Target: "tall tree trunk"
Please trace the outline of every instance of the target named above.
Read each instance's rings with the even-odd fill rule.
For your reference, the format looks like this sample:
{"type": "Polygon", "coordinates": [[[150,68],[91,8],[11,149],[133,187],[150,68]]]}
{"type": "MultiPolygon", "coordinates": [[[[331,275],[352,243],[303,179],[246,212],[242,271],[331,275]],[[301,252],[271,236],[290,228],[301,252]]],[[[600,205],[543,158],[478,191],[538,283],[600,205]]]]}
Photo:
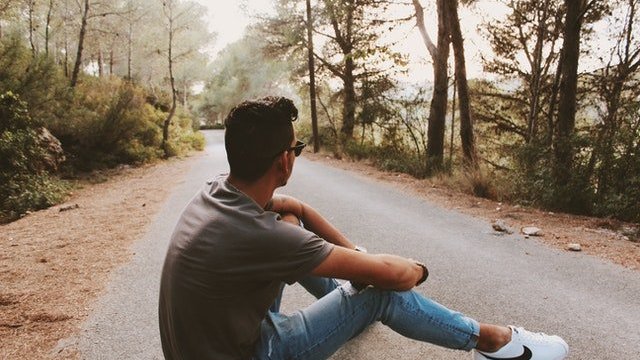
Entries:
{"type": "Polygon", "coordinates": [[[78,42],[78,45],[76,59],[73,70],[70,84],[72,88],[76,86],[78,79],[80,69],[82,62],[82,58],[84,39],[86,34],[86,30],[89,10],[90,4],[89,0],[84,0],[84,8],[81,25],[78,42]]]}
{"type": "MultiPolygon", "coordinates": [[[[132,79],[132,73],[131,69],[132,65],[132,54],[133,32],[133,20],[129,19],[127,39],[127,78],[130,82],[132,79]]],[[[129,11],[131,11],[131,2],[129,2],[129,11]]],[[[131,16],[131,14],[128,15],[131,16]]]]}
{"type": "Polygon", "coordinates": [[[356,5],[354,0],[344,0],[347,7],[347,15],[343,45],[341,47],[345,58],[344,87],[343,123],[341,131],[344,136],[348,139],[352,138],[355,124],[356,92],[355,94],[355,64],[352,51],[354,46],[352,33],[353,29],[353,18],[356,5]]]}
{"type": "Polygon", "coordinates": [[[187,109],[188,103],[188,85],[186,81],[183,84],[183,98],[182,105],[184,109],[187,109]]]}
{"type": "Polygon", "coordinates": [[[343,121],[341,132],[347,139],[353,138],[353,131],[355,123],[355,109],[356,105],[355,82],[354,70],[355,68],[351,53],[346,55],[344,81],[343,79],[344,87],[343,121]]]}
{"type": "Polygon", "coordinates": [[[68,0],[64,0],[64,10],[63,25],[63,34],[64,64],[63,68],[64,72],[64,76],[69,79],[69,51],[67,21],[67,17],[69,12],[68,9],[68,0]]]}
{"type": "Polygon", "coordinates": [[[431,173],[439,171],[443,169],[445,123],[446,119],[448,93],[448,66],[447,62],[449,55],[449,34],[447,20],[446,0],[437,0],[438,24],[438,33],[437,50],[434,62],[434,86],[428,122],[427,137],[428,141],[427,150],[427,171],[431,173]]]}
{"type": "Polygon", "coordinates": [[[54,4],[54,0],[49,0],[49,4],[46,18],[45,37],[45,53],[48,57],[49,53],[50,31],[51,18],[53,6],[54,4]]]}
{"type": "Polygon", "coordinates": [[[109,75],[112,76],[115,74],[113,72],[115,60],[114,57],[114,46],[113,43],[110,50],[109,59],[109,75]]]}
{"type": "Polygon", "coordinates": [[[575,126],[577,87],[577,74],[580,51],[581,14],[586,4],[586,0],[564,0],[567,11],[564,32],[564,38],[562,51],[563,55],[563,60],[561,64],[561,80],[559,90],[560,97],[559,101],[554,152],[555,156],[555,166],[554,177],[557,185],[564,188],[570,183],[572,174],[574,152],[572,144],[572,138],[575,126]]]}
{"type": "Polygon", "coordinates": [[[35,26],[34,22],[35,0],[29,0],[28,5],[28,10],[29,32],[29,40],[31,48],[32,53],[35,57],[36,50],[34,40],[34,36],[35,26]]]}
{"type": "Polygon", "coordinates": [[[449,159],[449,164],[453,164],[453,154],[455,135],[455,118],[457,91],[457,86],[454,80],[453,87],[452,101],[451,112],[451,120],[450,124],[451,128],[450,138],[449,159]]]}
{"type": "Polygon", "coordinates": [[[475,144],[473,121],[470,112],[470,104],[469,91],[466,73],[466,64],[464,50],[464,41],[462,36],[458,14],[458,0],[449,0],[444,2],[448,5],[447,14],[451,32],[451,42],[454,50],[455,66],[455,81],[457,85],[458,91],[460,118],[460,133],[465,165],[469,166],[473,168],[477,167],[477,158],[475,144]]]}
{"type": "Polygon", "coordinates": [[[342,113],[343,121],[341,129],[342,136],[346,139],[352,138],[355,121],[356,95],[355,90],[355,64],[352,52],[354,47],[353,30],[354,12],[357,5],[355,0],[343,0],[341,3],[346,14],[345,24],[341,30],[340,25],[340,20],[338,15],[335,10],[333,0],[323,0],[329,12],[329,17],[335,36],[334,38],[339,47],[344,58],[344,66],[343,71],[337,70],[333,72],[343,80],[343,108],[342,113]]]}
{"type": "Polygon", "coordinates": [[[542,56],[547,27],[547,21],[549,4],[549,0],[545,0],[544,4],[538,6],[536,10],[536,14],[538,18],[537,30],[536,37],[537,35],[536,44],[534,50],[530,89],[530,100],[527,125],[528,126],[526,140],[528,144],[536,139],[537,135],[539,108],[542,78],[542,56]]]}
{"type": "Polygon", "coordinates": [[[170,155],[168,144],[169,136],[169,128],[177,106],[177,94],[173,72],[173,59],[172,55],[174,30],[173,25],[173,4],[169,3],[169,14],[168,18],[169,22],[169,31],[168,54],[168,61],[172,101],[171,107],[169,112],[163,123],[163,131],[162,148],[164,152],[164,156],[168,158],[170,155]]]}
{"type": "Polygon", "coordinates": [[[556,72],[554,76],[549,102],[549,111],[547,115],[547,132],[545,142],[547,146],[552,147],[555,139],[554,135],[555,129],[555,123],[557,101],[559,93],[560,84],[562,72],[562,66],[564,55],[563,51],[561,51],[556,72]]]}
{"type": "Polygon", "coordinates": [[[67,79],[69,76],[69,59],[68,52],[69,54],[68,48],[69,50],[68,43],[68,39],[66,36],[66,32],[65,30],[64,48],[65,52],[64,50],[64,75],[67,79]]]}
{"type": "Polygon", "coordinates": [[[314,51],[312,30],[313,24],[312,20],[310,0],[306,0],[307,29],[308,47],[308,64],[310,83],[309,87],[311,116],[312,124],[313,148],[314,153],[319,152],[319,139],[317,119],[316,94],[315,77],[315,68],[313,52],[314,51]]]}
{"type": "Polygon", "coordinates": [[[102,78],[103,76],[104,61],[103,56],[103,52],[100,44],[98,44],[98,57],[97,61],[98,65],[98,74],[99,78],[102,78]]]}

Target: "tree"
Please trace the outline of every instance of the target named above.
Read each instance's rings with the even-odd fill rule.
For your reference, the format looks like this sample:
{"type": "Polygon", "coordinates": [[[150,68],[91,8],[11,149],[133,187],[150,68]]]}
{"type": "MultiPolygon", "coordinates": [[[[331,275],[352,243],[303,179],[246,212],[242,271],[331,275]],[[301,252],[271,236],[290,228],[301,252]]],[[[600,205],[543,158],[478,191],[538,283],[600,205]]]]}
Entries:
{"type": "Polygon", "coordinates": [[[637,143],[640,122],[637,118],[637,108],[640,95],[640,38],[636,30],[640,23],[640,19],[637,14],[639,0],[620,0],[614,3],[614,10],[608,25],[611,32],[610,40],[614,44],[609,51],[608,56],[602,56],[606,61],[602,68],[587,75],[600,120],[594,128],[593,147],[588,163],[586,173],[590,179],[594,175],[593,183],[596,187],[597,203],[602,204],[615,204],[612,209],[606,209],[605,213],[626,211],[624,203],[637,203],[638,199],[629,194],[622,197],[618,195],[629,191],[640,178],[631,174],[638,174],[636,167],[640,156],[637,143]]]}
{"type": "Polygon", "coordinates": [[[168,66],[169,80],[171,92],[171,105],[168,113],[163,123],[163,127],[162,148],[166,157],[169,157],[170,153],[168,146],[169,127],[176,110],[177,104],[177,93],[173,71],[174,71],[174,62],[175,60],[173,52],[174,37],[179,29],[176,25],[176,20],[185,13],[176,13],[176,5],[173,0],[163,0],[163,11],[168,24],[167,28],[168,40],[167,54],[168,66]]]}
{"type": "Polygon", "coordinates": [[[49,53],[50,32],[51,30],[51,22],[52,14],[54,6],[54,0],[49,0],[45,26],[45,53],[48,57],[49,53]]]}
{"type": "Polygon", "coordinates": [[[82,14],[80,31],[79,31],[77,51],[76,54],[76,58],[71,77],[70,83],[71,87],[75,87],[77,83],[81,65],[82,65],[82,57],[84,46],[84,42],[85,38],[90,6],[90,0],[84,0],[84,4],[82,14]]]}
{"type": "Polygon", "coordinates": [[[437,46],[433,44],[426,30],[424,19],[424,10],[418,0],[413,0],[416,18],[417,26],[434,64],[434,86],[428,121],[428,129],[427,133],[428,141],[426,161],[428,171],[437,171],[443,167],[444,151],[444,138],[448,92],[448,65],[447,63],[449,55],[449,26],[447,12],[446,0],[437,0],[438,28],[437,46]]]}
{"type": "Polygon", "coordinates": [[[310,105],[312,125],[313,143],[313,150],[315,154],[319,151],[319,140],[317,119],[316,98],[315,72],[313,38],[313,24],[311,6],[310,0],[306,0],[307,23],[308,51],[309,81],[310,79],[309,85],[310,105]]]}
{"type": "Polygon", "coordinates": [[[459,102],[460,120],[461,125],[460,132],[463,153],[465,164],[473,168],[477,167],[477,153],[476,155],[473,121],[470,111],[469,92],[466,73],[466,64],[464,52],[464,44],[458,14],[458,0],[445,2],[447,6],[447,15],[451,36],[451,42],[454,50],[455,70],[455,80],[457,88],[459,102]]]}
{"type": "MultiPolygon", "coordinates": [[[[117,4],[107,4],[99,2],[93,3],[89,0],[84,0],[81,9],[81,23],[79,31],[77,47],[76,58],[70,81],[71,87],[75,87],[77,83],[79,74],[83,63],[83,54],[86,37],[88,30],[88,21],[93,18],[103,18],[109,16],[126,14],[128,9],[119,9],[117,4]]],[[[102,69],[100,65],[98,69],[102,69]]]]}
{"type": "Polygon", "coordinates": [[[580,207],[580,192],[572,188],[572,173],[574,169],[574,135],[576,119],[576,103],[578,80],[578,65],[580,57],[580,47],[582,28],[590,12],[596,16],[603,12],[597,5],[604,6],[595,0],[565,0],[566,16],[563,31],[563,44],[559,69],[560,79],[558,109],[553,147],[555,164],[553,174],[556,187],[561,193],[558,206],[565,209],[580,207]]]}
{"type": "MultiPolygon", "coordinates": [[[[353,130],[355,123],[356,93],[355,90],[355,64],[353,52],[356,40],[354,32],[354,20],[355,12],[359,10],[355,1],[349,0],[343,2],[339,2],[331,0],[324,0],[326,11],[334,33],[333,39],[338,46],[342,54],[344,63],[341,69],[329,65],[329,68],[334,74],[342,79],[344,96],[342,117],[343,121],[341,130],[342,134],[349,138],[353,137],[353,130]]],[[[324,62],[328,64],[326,60],[319,58],[324,62]]]]}
{"type": "Polygon", "coordinates": [[[272,58],[264,53],[262,38],[262,34],[257,28],[249,30],[245,37],[226,46],[218,55],[209,68],[210,77],[206,83],[201,99],[200,110],[206,117],[209,123],[213,124],[217,123],[236,105],[244,100],[271,95],[275,93],[292,96],[293,92],[289,88],[289,84],[285,80],[294,69],[288,62],[272,58]]]}
{"type": "MultiPolygon", "coordinates": [[[[494,19],[482,27],[491,45],[495,55],[492,59],[483,58],[485,70],[498,75],[501,83],[517,83],[517,88],[507,85],[504,90],[497,89],[491,93],[483,93],[478,95],[497,99],[511,99],[515,106],[521,109],[515,118],[510,119],[514,133],[521,137],[526,144],[542,142],[543,138],[548,143],[552,137],[553,128],[553,119],[545,122],[554,111],[553,107],[556,101],[553,96],[554,90],[553,66],[558,64],[559,51],[558,44],[562,34],[562,19],[565,11],[558,0],[535,1],[531,0],[518,0],[509,3],[509,13],[505,19],[494,19]]],[[[486,120],[492,121],[491,114],[487,114],[486,120]]]]}
{"type": "MultiPolygon", "coordinates": [[[[328,91],[340,94],[341,107],[342,121],[339,134],[343,140],[352,139],[357,120],[366,119],[358,114],[363,111],[362,104],[370,103],[361,97],[365,82],[379,81],[384,84],[395,69],[393,65],[402,63],[401,57],[379,41],[386,22],[380,16],[388,4],[377,0],[353,1],[322,0],[317,3],[313,11],[316,16],[313,30],[322,45],[319,49],[315,49],[314,57],[317,62],[316,78],[326,84],[340,82],[340,88],[333,88],[328,91]]],[[[266,35],[268,53],[298,64],[306,64],[294,73],[294,78],[299,79],[307,73],[306,61],[302,60],[307,48],[306,27],[303,20],[303,7],[300,2],[279,0],[276,5],[277,12],[275,16],[264,18],[260,28],[266,35]]]]}

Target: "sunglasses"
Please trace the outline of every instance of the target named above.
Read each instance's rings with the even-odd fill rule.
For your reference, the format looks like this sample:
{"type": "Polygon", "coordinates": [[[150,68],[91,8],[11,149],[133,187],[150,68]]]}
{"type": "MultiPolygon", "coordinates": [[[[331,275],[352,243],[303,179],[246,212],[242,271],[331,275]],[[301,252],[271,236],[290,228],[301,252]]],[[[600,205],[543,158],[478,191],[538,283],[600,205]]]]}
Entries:
{"type": "Polygon", "coordinates": [[[293,146],[279,151],[275,154],[270,157],[274,158],[284,152],[294,151],[295,156],[298,157],[302,152],[302,150],[307,146],[304,142],[297,140],[295,145],[293,146]]]}
{"type": "Polygon", "coordinates": [[[306,144],[303,142],[298,140],[294,146],[287,149],[285,150],[287,151],[291,151],[293,150],[296,157],[297,157],[301,154],[302,150],[306,147],[306,144]]]}

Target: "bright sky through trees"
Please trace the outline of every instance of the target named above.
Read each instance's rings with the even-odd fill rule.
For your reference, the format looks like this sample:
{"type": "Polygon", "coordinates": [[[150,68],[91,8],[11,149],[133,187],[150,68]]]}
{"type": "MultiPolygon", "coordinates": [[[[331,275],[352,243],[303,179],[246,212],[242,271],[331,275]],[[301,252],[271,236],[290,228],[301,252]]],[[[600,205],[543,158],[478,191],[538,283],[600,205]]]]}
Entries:
{"type": "MultiPolygon", "coordinates": [[[[210,52],[212,56],[229,44],[240,39],[243,35],[246,26],[255,21],[253,15],[272,11],[272,0],[248,0],[232,1],[210,0],[195,0],[208,8],[208,13],[206,17],[210,31],[217,33],[217,38],[210,52]]],[[[480,55],[490,51],[487,41],[483,39],[479,32],[478,27],[482,20],[506,15],[507,8],[496,0],[478,0],[472,8],[461,7],[459,13],[465,40],[465,51],[467,58],[467,73],[470,78],[488,75],[483,74],[480,55]]],[[[397,48],[400,52],[408,54],[410,58],[410,71],[409,78],[413,81],[431,81],[433,75],[430,64],[430,58],[418,32],[414,26],[416,21],[412,20],[394,30],[389,36],[388,40],[397,44],[397,48]]],[[[435,11],[435,4],[427,0],[420,1],[425,8],[425,15],[429,34],[435,42],[437,32],[437,21],[435,11]]],[[[412,6],[402,5],[393,10],[395,14],[386,14],[394,18],[406,18],[413,10],[412,6]]],[[[596,34],[604,35],[603,29],[608,25],[596,24],[596,34]]],[[[582,62],[580,66],[582,71],[596,66],[582,62]]]]}
{"type": "MultiPolygon", "coordinates": [[[[264,0],[221,1],[216,0],[196,0],[208,8],[207,20],[210,30],[217,33],[217,38],[211,53],[213,55],[230,43],[242,38],[245,27],[255,21],[251,16],[258,13],[269,12],[272,8],[272,0],[264,0]]],[[[390,36],[390,40],[396,42],[399,50],[410,55],[412,68],[421,70],[413,72],[412,78],[418,77],[431,80],[432,74],[430,67],[424,68],[429,57],[418,33],[414,28],[415,21],[409,21],[406,25],[393,32],[390,36]]],[[[463,10],[460,15],[466,31],[467,44],[466,45],[469,58],[468,72],[472,76],[480,74],[481,70],[480,61],[477,50],[484,42],[475,30],[481,19],[467,10],[463,10]]],[[[430,23],[434,24],[431,36],[435,39],[436,33],[436,23],[435,6],[429,9],[425,1],[425,15],[429,17],[430,23]]],[[[410,6],[404,6],[396,10],[398,18],[405,17],[414,9],[410,6]]],[[[489,6],[480,4],[480,8],[488,10],[489,6]]]]}

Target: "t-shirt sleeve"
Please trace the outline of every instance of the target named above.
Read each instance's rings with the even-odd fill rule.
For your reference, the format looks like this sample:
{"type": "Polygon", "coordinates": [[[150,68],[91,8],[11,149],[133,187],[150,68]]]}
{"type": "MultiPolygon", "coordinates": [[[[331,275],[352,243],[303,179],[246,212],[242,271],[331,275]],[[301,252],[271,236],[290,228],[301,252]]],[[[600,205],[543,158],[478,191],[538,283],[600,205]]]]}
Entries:
{"type": "Polygon", "coordinates": [[[304,229],[290,224],[282,223],[276,225],[276,229],[270,233],[268,237],[261,240],[262,244],[261,248],[259,264],[255,264],[262,268],[262,274],[258,276],[268,279],[277,279],[292,284],[308,274],[323,261],[324,261],[334,248],[334,245],[319,237],[315,234],[304,229]]]}
{"type": "Polygon", "coordinates": [[[289,284],[294,283],[311,272],[316,267],[325,260],[333,249],[335,245],[328,242],[314,234],[310,237],[302,242],[302,246],[289,254],[285,258],[289,263],[291,272],[283,275],[282,279],[289,284]]]}

